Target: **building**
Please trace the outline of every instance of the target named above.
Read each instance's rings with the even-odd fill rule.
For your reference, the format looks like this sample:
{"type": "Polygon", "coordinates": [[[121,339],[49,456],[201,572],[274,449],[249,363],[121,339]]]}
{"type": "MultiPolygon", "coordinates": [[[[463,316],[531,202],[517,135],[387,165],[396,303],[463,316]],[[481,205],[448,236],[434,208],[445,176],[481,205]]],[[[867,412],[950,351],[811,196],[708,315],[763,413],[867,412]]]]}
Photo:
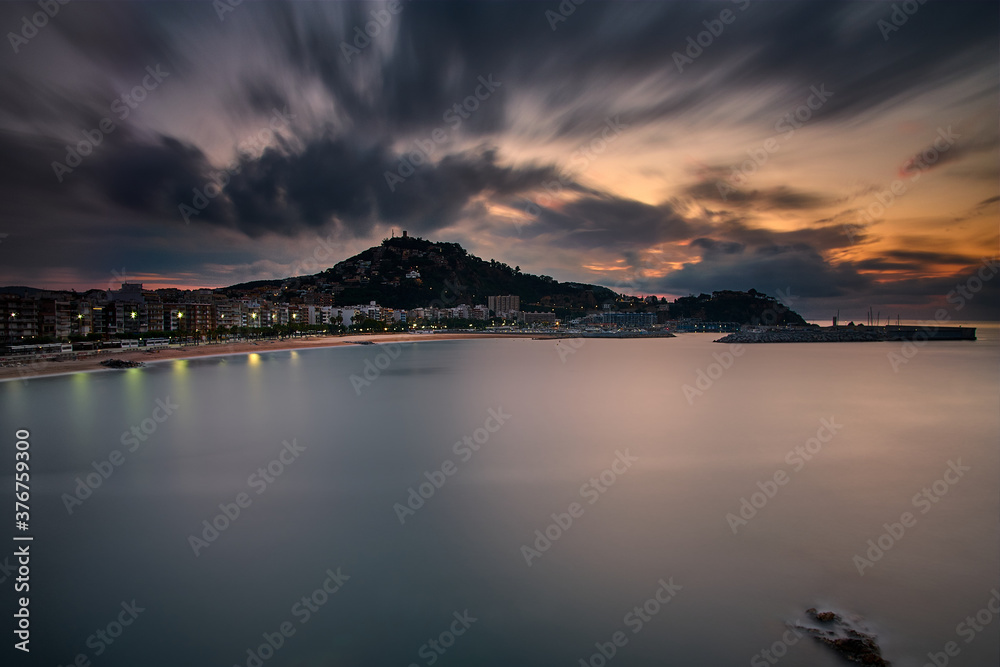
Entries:
{"type": "Polygon", "coordinates": [[[38,302],[33,299],[24,298],[13,295],[0,294],[0,307],[2,307],[2,324],[0,324],[0,342],[8,344],[15,344],[25,339],[31,338],[39,335],[38,322],[38,302]]]}
{"type": "Polygon", "coordinates": [[[603,313],[597,316],[598,321],[603,324],[609,324],[623,327],[649,327],[656,324],[657,318],[656,313],[633,312],[629,313],[615,312],[603,313]]]}
{"type": "Polygon", "coordinates": [[[163,303],[164,331],[175,332],[188,335],[205,335],[211,330],[215,328],[216,317],[213,304],[207,303],[193,303],[182,302],[178,303],[163,303]]]}
{"type": "MultiPolygon", "coordinates": [[[[120,290],[110,290],[109,301],[104,310],[105,322],[105,328],[104,332],[110,335],[124,335],[145,333],[150,330],[149,315],[141,283],[122,283],[120,290]]],[[[154,322],[153,331],[158,328],[154,322]]]]}
{"type": "Polygon", "coordinates": [[[488,309],[493,312],[496,317],[508,317],[512,316],[516,317],[517,312],[520,311],[520,299],[518,295],[507,295],[503,296],[488,296],[487,301],[488,309]]]}
{"type": "Polygon", "coordinates": [[[59,340],[67,339],[71,332],[71,322],[76,310],[70,301],[53,298],[43,298],[38,300],[37,317],[38,335],[59,340]]]}

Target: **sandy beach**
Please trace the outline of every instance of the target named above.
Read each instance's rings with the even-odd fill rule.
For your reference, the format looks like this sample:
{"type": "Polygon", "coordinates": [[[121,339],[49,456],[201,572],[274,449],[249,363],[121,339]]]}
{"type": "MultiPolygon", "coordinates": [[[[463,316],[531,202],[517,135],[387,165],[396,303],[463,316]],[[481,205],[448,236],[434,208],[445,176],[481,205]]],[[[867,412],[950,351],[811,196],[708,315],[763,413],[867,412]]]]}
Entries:
{"type": "Polygon", "coordinates": [[[356,344],[360,342],[382,343],[431,341],[468,339],[541,337],[536,333],[487,334],[467,333],[413,334],[398,333],[392,334],[326,336],[313,336],[295,339],[246,341],[231,343],[211,343],[156,350],[115,350],[74,360],[58,361],[45,360],[25,363],[21,366],[9,367],[0,367],[0,381],[5,380],[81,372],[108,371],[114,370],[101,365],[102,360],[113,359],[150,363],[154,362],[214,356],[245,354],[289,350],[322,348],[356,344]]]}

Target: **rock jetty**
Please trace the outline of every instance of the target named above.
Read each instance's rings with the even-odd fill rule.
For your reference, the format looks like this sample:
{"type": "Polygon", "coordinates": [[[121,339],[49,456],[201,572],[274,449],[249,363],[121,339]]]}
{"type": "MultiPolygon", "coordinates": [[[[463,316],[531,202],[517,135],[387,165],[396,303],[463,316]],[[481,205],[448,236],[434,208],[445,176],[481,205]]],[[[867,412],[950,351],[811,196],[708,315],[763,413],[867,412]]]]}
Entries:
{"type": "Polygon", "coordinates": [[[918,345],[928,341],[961,340],[976,340],[974,327],[893,326],[851,326],[823,327],[813,326],[811,327],[747,327],[714,341],[721,343],[738,343],[742,344],[761,343],[834,342],[912,341],[918,345]]]}
{"type": "Polygon", "coordinates": [[[100,362],[102,366],[114,369],[121,369],[142,367],[145,366],[144,362],[126,360],[116,359],[108,359],[100,362]]]}
{"type": "Polygon", "coordinates": [[[874,667],[888,667],[892,664],[882,657],[880,648],[874,635],[859,628],[860,619],[845,620],[842,616],[833,612],[820,612],[813,608],[806,610],[807,615],[815,625],[796,625],[797,628],[805,631],[849,661],[874,667]]]}
{"type": "Polygon", "coordinates": [[[773,328],[747,329],[732,333],[716,341],[722,343],[783,343],[806,342],[870,342],[887,340],[883,333],[874,329],[846,327],[830,328],[816,328],[773,328]]]}

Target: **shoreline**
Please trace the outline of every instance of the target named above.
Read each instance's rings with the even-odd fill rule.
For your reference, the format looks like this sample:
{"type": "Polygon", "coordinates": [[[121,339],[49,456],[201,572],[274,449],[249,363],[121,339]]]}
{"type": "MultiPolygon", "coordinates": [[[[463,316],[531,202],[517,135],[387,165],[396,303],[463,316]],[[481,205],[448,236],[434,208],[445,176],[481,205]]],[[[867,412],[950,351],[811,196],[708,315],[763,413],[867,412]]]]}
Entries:
{"type": "Polygon", "coordinates": [[[475,339],[538,338],[540,334],[454,333],[430,334],[391,333],[387,334],[355,334],[339,336],[320,336],[291,340],[277,340],[245,341],[234,343],[192,345],[152,351],[137,349],[90,356],[80,360],[27,362],[24,366],[0,367],[0,382],[24,379],[81,373],[123,370],[108,368],[101,365],[101,361],[113,358],[125,361],[135,361],[150,364],[189,359],[242,355],[258,353],[330,348],[367,342],[372,343],[387,343],[475,339]]]}

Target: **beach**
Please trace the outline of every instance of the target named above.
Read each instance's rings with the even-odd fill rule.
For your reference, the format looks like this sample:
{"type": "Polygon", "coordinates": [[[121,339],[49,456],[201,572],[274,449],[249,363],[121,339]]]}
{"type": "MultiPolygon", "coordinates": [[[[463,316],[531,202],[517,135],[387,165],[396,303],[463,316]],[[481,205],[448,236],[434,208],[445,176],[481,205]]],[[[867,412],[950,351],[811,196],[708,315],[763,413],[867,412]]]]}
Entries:
{"type": "Polygon", "coordinates": [[[115,370],[101,365],[102,361],[113,359],[145,363],[226,355],[234,355],[291,350],[322,348],[365,343],[387,343],[496,338],[540,338],[538,333],[442,333],[426,334],[392,333],[388,334],[344,335],[338,336],[311,336],[292,339],[246,341],[192,345],[152,350],[135,349],[127,350],[112,350],[71,360],[56,361],[51,360],[26,361],[20,366],[0,367],[0,381],[71,373],[115,370]]]}

